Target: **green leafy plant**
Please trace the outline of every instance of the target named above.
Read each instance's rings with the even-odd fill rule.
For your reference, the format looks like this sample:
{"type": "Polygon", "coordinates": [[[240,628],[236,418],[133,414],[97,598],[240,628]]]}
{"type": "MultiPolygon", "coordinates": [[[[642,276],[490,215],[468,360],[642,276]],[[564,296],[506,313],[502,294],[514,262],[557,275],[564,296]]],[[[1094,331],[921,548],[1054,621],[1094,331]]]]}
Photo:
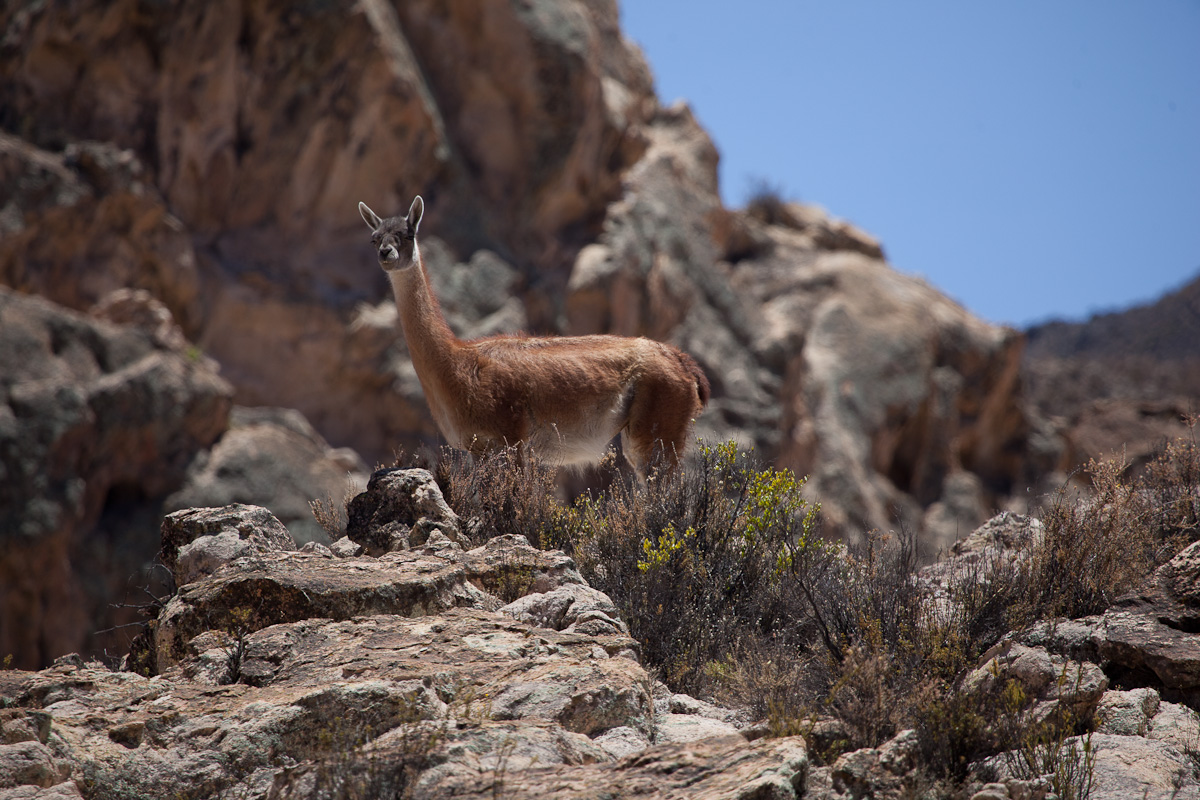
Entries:
{"type": "Polygon", "coordinates": [[[731,441],[713,446],[700,442],[695,462],[687,469],[652,474],[643,486],[615,482],[606,493],[579,499],[573,509],[578,525],[567,545],[591,584],[611,595],[643,645],[647,663],[661,670],[667,683],[681,690],[714,690],[712,665],[760,638],[786,640],[799,634],[788,606],[796,601],[791,584],[794,567],[806,558],[833,558],[839,549],[816,534],[818,508],[802,496],[804,482],[785,470],[763,470],[731,441]]]}

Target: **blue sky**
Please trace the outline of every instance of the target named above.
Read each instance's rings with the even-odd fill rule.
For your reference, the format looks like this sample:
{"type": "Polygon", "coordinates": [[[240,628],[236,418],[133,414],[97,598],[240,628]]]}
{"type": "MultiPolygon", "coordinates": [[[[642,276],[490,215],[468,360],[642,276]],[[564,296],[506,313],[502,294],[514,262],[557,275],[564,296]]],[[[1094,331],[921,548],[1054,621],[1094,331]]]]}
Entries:
{"type": "Polygon", "coordinates": [[[1052,318],[1075,319],[1148,301],[1200,274],[1200,0],[1011,0],[1001,3],[870,0],[724,0],[621,0],[622,28],[646,52],[661,100],[687,99],[721,151],[722,199],[730,206],[742,206],[756,182],[772,185],[789,198],[817,204],[878,236],[895,268],[919,275],[987,320],[1020,326],[1052,318]]]}

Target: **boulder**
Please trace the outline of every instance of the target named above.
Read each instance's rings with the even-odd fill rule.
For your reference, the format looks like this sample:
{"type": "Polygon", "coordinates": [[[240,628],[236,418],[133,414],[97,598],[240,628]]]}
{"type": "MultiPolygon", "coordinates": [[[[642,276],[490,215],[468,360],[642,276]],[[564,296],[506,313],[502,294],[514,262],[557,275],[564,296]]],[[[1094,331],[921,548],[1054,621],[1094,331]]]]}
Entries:
{"type": "Polygon", "coordinates": [[[548,592],[540,592],[527,594],[501,608],[500,612],[515,619],[542,627],[563,631],[576,631],[594,634],[603,632],[628,634],[627,626],[620,620],[619,611],[607,595],[584,584],[564,584],[548,592]]]}
{"type": "Polygon", "coordinates": [[[351,499],[347,507],[348,520],[346,534],[350,540],[362,545],[367,555],[379,555],[422,545],[435,529],[452,541],[466,542],[461,533],[462,527],[457,515],[449,507],[432,475],[424,469],[383,469],[372,475],[365,491],[351,499]]]}
{"type": "Polygon", "coordinates": [[[291,409],[233,407],[228,429],[210,450],[201,451],[189,466],[184,485],[165,500],[165,510],[223,506],[238,502],[264,506],[287,527],[294,540],[301,544],[313,541],[329,545],[345,527],[344,499],[357,493],[367,482],[367,469],[358,454],[347,448],[332,448],[300,413],[291,409]],[[328,516],[322,524],[314,517],[313,501],[321,501],[328,516]]]}
{"type": "Polygon", "coordinates": [[[698,715],[669,713],[655,718],[655,742],[659,744],[691,742],[704,739],[728,736],[739,733],[739,729],[731,723],[698,715]]]}
{"type": "Polygon", "coordinates": [[[21,786],[51,787],[63,781],[68,776],[62,773],[55,760],[51,749],[43,743],[35,741],[25,741],[12,744],[0,744],[0,789],[10,789],[21,786]]]}
{"type": "Polygon", "coordinates": [[[1152,687],[1171,702],[1195,703],[1200,696],[1200,643],[1194,633],[1196,629],[1196,609],[1200,604],[1200,543],[1193,543],[1163,565],[1136,591],[1120,599],[1102,615],[1038,625],[1020,634],[1020,641],[1070,658],[1087,660],[1100,665],[1114,682],[1131,687],[1152,687]]]}
{"type": "Polygon", "coordinates": [[[170,514],[163,520],[160,557],[166,567],[172,571],[179,587],[216,572],[226,564],[241,556],[296,549],[295,541],[279,521],[266,508],[236,504],[220,508],[194,508],[170,514]]]}
{"type": "MultiPolygon", "coordinates": [[[[1074,780],[1070,781],[1072,791],[1097,800],[1124,800],[1128,798],[1144,798],[1151,800],[1199,796],[1200,789],[1195,780],[1191,758],[1167,743],[1134,736],[1095,733],[1066,739],[1062,744],[1061,762],[1065,767],[1067,759],[1073,759],[1074,780]]],[[[1048,779],[1018,780],[1012,777],[1008,761],[1002,755],[988,761],[1002,782],[992,785],[994,793],[1003,798],[1054,796],[1048,779]],[[999,794],[1003,785],[1010,789],[1006,794],[999,794]]]]}
{"type": "MultiPolygon", "coordinates": [[[[518,601],[526,595],[538,594],[546,596],[513,606],[515,614],[528,614],[530,621],[555,623],[566,618],[566,608],[563,617],[558,617],[553,610],[565,602],[572,607],[575,602],[584,603],[576,611],[572,621],[579,621],[589,604],[597,604],[596,596],[590,594],[573,558],[558,550],[544,551],[532,546],[524,536],[509,534],[491,538],[483,546],[466,551],[460,558],[472,581],[480,587],[509,601],[518,601]]],[[[602,609],[607,614],[607,606],[602,609]]]]}
{"type": "Polygon", "coordinates": [[[963,678],[967,691],[978,692],[986,696],[998,696],[1008,681],[1015,681],[1020,685],[1027,700],[1032,703],[1031,719],[1042,720],[1057,712],[1069,714],[1068,718],[1079,720],[1090,719],[1109,685],[1109,679],[1097,665],[1086,661],[1080,662],[1052,654],[1039,647],[1029,647],[1007,639],[985,653],[978,668],[963,678]]]}
{"type": "Polygon", "coordinates": [[[839,800],[853,798],[897,798],[912,796],[920,780],[913,771],[916,753],[919,746],[915,731],[904,730],[877,748],[866,748],[842,754],[831,766],[814,771],[806,797],[815,800],[839,800]]]}
{"type": "Polygon", "coordinates": [[[1113,690],[1105,692],[1097,708],[1098,731],[1117,735],[1136,736],[1145,736],[1150,728],[1150,720],[1158,713],[1161,704],[1159,695],[1155,690],[1148,688],[1126,691],[1113,690]]]}
{"type": "Polygon", "coordinates": [[[1173,696],[1200,697],[1200,643],[1195,635],[1200,625],[1200,541],[1190,545],[1157,570],[1139,591],[1120,600],[1103,615],[1102,634],[1099,640],[1099,657],[1136,677],[1151,673],[1173,696]]]}
{"type": "Polygon", "coordinates": [[[1159,800],[1200,795],[1200,786],[1196,784],[1194,760],[1184,752],[1165,742],[1136,737],[1095,734],[1089,739],[1095,755],[1092,779],[1093,790],[1090,796],[1096,800],[1121,800],[1132,797],[1159,800]]]}

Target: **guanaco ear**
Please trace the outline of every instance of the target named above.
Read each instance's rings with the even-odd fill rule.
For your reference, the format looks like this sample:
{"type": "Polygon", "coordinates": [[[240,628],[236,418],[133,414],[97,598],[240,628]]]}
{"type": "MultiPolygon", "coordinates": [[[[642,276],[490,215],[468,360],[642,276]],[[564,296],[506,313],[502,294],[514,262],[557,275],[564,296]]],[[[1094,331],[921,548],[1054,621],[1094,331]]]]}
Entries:
{"type": "Polygon", "coordinates": [[[382,226],[382,219],[363,202],[359,202],[358,208],[363,219],[373,232],[382,226]]]}
{"type": "Polygon", "coordinates": [[[414,199],[407,216],[407,221],[409,233],[415,236],[423,214],[424,205],[421,196],[417,195],[414,199]]]}

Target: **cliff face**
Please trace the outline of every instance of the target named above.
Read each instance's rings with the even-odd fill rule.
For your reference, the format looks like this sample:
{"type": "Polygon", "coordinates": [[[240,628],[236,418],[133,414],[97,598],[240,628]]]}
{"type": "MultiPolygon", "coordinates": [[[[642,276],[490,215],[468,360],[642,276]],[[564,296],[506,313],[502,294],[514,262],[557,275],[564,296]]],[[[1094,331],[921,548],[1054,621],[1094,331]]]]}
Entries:
{"type": "Polygon", "coordinates": [[[486,246],[519,266],[530,290],[534,327],[553,329],[569,254],[597,231],[605,209],[641,148],[640,126],[655,109],[648,70],[619,35],[615,3],[356,3],[189,3],[166,6],[130,2],[7,6],[0,19],[9,33],[0,56],[0,126],[6,131],[4,168],[6,233],[0,251],[0,281],[84,309],[116,285],[147,288],[165,301],[190,338],[219,360],[241,403],[298,407],[331,439],[383,458],[395,444],[434,437],[418,402],[397,402],[389,396],[394,343],[347,331],[356,305],[383,297],[385,286],[354,210],[359,199],[388,214],[422,191],[428,200],[427,227],[445,239],[454,261],[486,246]],[[104,163],[79,152],[89,140],[107,143],[104,163]]]}
{"type": "Polygon", "coordinates": [[[20,296],[0,288],[0,564],[0,651],[14,655],[17,667],[43,664],[66,651],[123,649],[127,639],[114,634],[116,626],[140,619],[130,606],[146,600],[125,584],[161,590],[161,580],[139,574],[152,555],[155,504],[182,483],[191,459],[218,439],[227,425],[231,390],[211,361],[193,357],[158,332],[139,326],[121,326],[67,312],[42,299],[20,296]]]}
{"type": "MultiPolygon", "coordinates": [[[[1059,463],[1057,439],[1022,405],[1019,334],[984,324],[920,281],[894,272],[871,237],[816,210],[778,203],[739,213],[721,208],[716,175],[718,153],[685,106],[661,107],[643,57],[621,34],[613,2],[276,2],[256,0],[162,4],[86,1],[66,4],[7,4],[0,17],[0,283],[78,311],[89,308],[118,288],[142,288],[170,311],[186,338],[217,363],[238,405],[295,408],[312,423],[289,453],[311,447],[331,464],[361,473],[362,463],[324,443],[352,448],[373,464],[438,439],[395,322],[395,310],[354,206],[361,199],[383,214],[399,212],[418,192],[426,198],[423,250],[451,324],[464,336],[509,331],[643,335],[670,341],[695,355],[713,382],[714,398],[697,429],[707,439],[734,438],[781,466],[812,474],[811,491],[824,506],[829,532],[856,536],[904,522],[921,532],[926,553],[944,547],[1059,463]]],[[[191,467],[188,487],[171,486],[179,503],[267,500],[212,487],[231,455],[284,439],[245,429],[191,467]]],[[[329,469],[305,486],[330,485],[329,469]]]]}

